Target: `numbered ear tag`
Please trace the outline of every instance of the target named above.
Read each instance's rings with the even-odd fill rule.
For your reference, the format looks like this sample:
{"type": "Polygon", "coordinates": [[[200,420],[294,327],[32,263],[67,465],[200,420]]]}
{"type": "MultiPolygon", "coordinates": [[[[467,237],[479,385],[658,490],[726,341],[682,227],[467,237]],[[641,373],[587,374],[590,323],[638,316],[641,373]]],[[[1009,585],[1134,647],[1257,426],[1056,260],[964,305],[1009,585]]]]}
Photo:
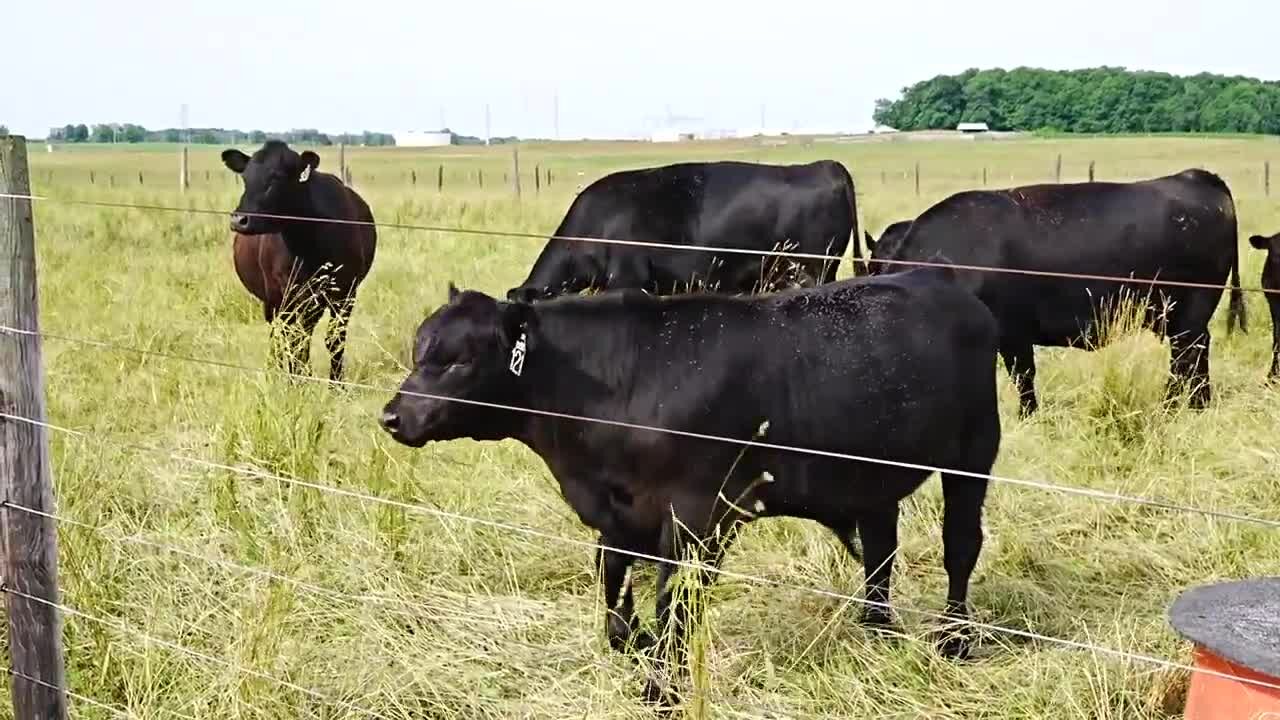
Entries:
{"type": "Polygon", "coordinates": [[[521,376],[526,353],[526,334],[523,331],[512,350],[510,361],[509,368],[512,373],[517,376],[521,376]]]}
{"type": "Polygon", "coordinates": [[[299,182],[304,183],[308,181],[311,173],[312,168],[310,165],[306,165],[301,173],[299,177],[299,182]]]}

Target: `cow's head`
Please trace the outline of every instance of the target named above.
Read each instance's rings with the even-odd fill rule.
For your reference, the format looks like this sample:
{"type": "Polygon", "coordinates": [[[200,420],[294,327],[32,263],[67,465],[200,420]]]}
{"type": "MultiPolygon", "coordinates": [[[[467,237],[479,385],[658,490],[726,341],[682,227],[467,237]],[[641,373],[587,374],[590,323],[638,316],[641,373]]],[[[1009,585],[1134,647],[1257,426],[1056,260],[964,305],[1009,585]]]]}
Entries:
{"type": "Polygon", "coordinates": [[[310,150],[299,154],[280,141],[272,139],[250,157],[237,149],[226,149],[221,156],[224,164],[243,179],[244,191],[230,220],[232,231],[244,234],[260,234],[280,232],[282,220],[258,215],[306,215],[309,184],[320,161],[319,156],[310,150]]]}
{"type": "Polygon", "coordinates": [[[395,396],[385,405],[380,424],[397,442],[419,448],[428,442],[464,438],[494,440],[509,437],[513,426],[524,418],[513,411],[490,408],[475,403],[513,404],[520,395],[519,386],[534,319],[532,306],[521,303],[504,303],[476,291],[460,291],[450,283],[448,302],[428,316],[418,328],[413,349],[413,368],[395,396]]]}
{"type": "Polygon", "coordinates": [[[1256,249],[1268,251],[1264,262],[1263,275],[1263,284],[1269,288],[1280,288],[1280,233],[1271,236],[1253,235],[1250,239],[1250,244],[1256,249]]]}
{"type": "MultiPolygon", "coordinates": [[[[896,222],[888,226],[883,232],[879,240],[874,240],[868,231],[863,233],[869,256],[874,259],[893,259],[902,251],[903,241],[912,224],[910,220],[896,222]]],[[[872,262],[870,266],[870,274],[883,274],[891,271],[896,267],[889,264],[872,262]]]]}

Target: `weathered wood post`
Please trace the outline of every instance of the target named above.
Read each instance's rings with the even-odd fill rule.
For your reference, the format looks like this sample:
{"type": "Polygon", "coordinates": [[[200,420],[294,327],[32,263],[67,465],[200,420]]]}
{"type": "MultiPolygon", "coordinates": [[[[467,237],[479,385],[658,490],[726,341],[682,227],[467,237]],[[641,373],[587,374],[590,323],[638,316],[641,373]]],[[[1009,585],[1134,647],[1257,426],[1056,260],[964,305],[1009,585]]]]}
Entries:
{"type": "Polygon", "coordinates": [[[415,169],[411,169],[410,174],[411,186],[416,187],[417,177],[415,169]]]}
{"type": "Polygon", "coordinates": [[[535,194],[539,194],[541,187],[541,170],[540,165],[535,164],[534,180],[535,182],[535,194]]]}
{"type": "Polygon", "coordinates": [[[1270,161],[1264,161],[1264,192],[1268,197],[1270,193],[1270,161]]]}
{"type": "MultiPolygon", "coordinates": [[[[3,587],[55,604],[60,603],[57,581],[56,527],[52,518],[10,508],[10,503],[38,513],[55,513],[47,430],[35,424],[0,418],[0,535],[3,539],[3,587]]],[[[30,200],[4,198],[0,200],[0,324],[21,332],[0,331],[0,412],[42,423],[46,421],[40,336],[39,329],[33,217],[30,200]]],[[[57,608],[4,592],[7,613],[13,717],[23,720],[65,720],[67,716],[62,645],[62,617],[57,608]]],[[[20,136],[0,137],[0,194],[30,195],[25,139],[20,136]]]]}
{"type": "Polygon", "coordinates": [[[345,151],[345,142],[340,142],[338,152],[338,178],[345,184],[349,184],[349,177],[346,170],[345,151]]]}
{"type": "Polygon", "coordinates": [[[915,193],[918,197],[920,194],[920,165],[918,161],[915,164],[914,172],[915,178],[915,193]]]}
{"type": "Polygon", "coordinates": [[[438,192],[443,192],[444,180],[444,170],[442,164],[438,166],[437,178],[437,182],[438,192]]]}
{"type": "Polygon", "coordinates": [[[1062,155],[1059,153],[1056,158],[1055,167],[1055,183],[1061,183],[1062,155]]]}
{"type": "Polygon", "coordinates": [[[1088,181],[1092,183],[1095,179],[1095,161],[1091,160],[1088,167],[1088,181]]]}
{"type": "Polygon", "coordinates": [[[478,169],[478,185],[480,189],[483,189],[483,169],[478,169]]]}
{"type": "Polygon", "coordinates": [[[138,175],[138,181],[140,186],[144,185],[144,179],[143,172],[139,170],[138,175]]]}
{"type": "Polygon", "coordinates": [[[985,187],[988,183],[988,169],[984,166],[982,170],[982,185],[985,187]]]}
{"type": "Polygon", "coordinates": [[[89,180],[91,185],[96,183],[95,177],[95,173],[92,169],[89,172],[89,180]]]}
{"type": "MultiPolygon", "coordinates": [[[[184,145],[181,150],[180,161],[180,166],[179,187],[181,192],[186,193],[189,188],[190,183],[189,166],[189,157],[188,148],[184,145]]],[[[206,170],[206,180],[208,179],[206,170]]]]}
{"type": "Polygon", "coordinates": [[[511,173],[512,185],[512,190],[516,198],[519,199],[521,194],[520,174],[519,163],[518,145],[513,144],[512,149],[512,169],[511,173]]]}

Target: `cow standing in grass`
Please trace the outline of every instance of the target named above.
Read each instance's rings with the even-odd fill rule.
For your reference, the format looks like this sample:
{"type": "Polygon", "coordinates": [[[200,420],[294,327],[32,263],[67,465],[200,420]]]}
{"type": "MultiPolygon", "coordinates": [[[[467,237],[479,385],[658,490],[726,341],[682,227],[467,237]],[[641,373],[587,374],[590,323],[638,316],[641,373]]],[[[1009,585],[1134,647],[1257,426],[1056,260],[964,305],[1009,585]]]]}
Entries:
{"type": "Polygon", "coordinates": [[[984,300],[1001,324],[1000,353],[1019,390],[1022,414],[1036,411],[1034,346],[1096,348],[1105,341],[1108,322],[1130,301],[1144,312],[1143,323],[1171,342],[1170,397],[1188,392],[1191,406],[1200,409],[1211,401],[1209,361],[1210,323],[1229,277],[1232,287],[1227,316],[1228,333],[1238,324],[1244,331],[1246,316],[1240,285],[1236,210],[1230,189],[1222,179],[1207,171],[1193,169],[1164,177],[1133,183],[1096,182],[1034,185],[1002,190],[967,191],[950,196],[925,211],[904,230],[873,245],[871,272],[898,273],[907,268],[874,260],[931,261],[940,253],[956,264],[1054,273],[1158,280],[1208,285],[1196,287],[977,270],[958,270],[962,282],[984,300]]]}
{"type": "Polygon", "coordinates": [[[834,280],[844,251],[852,240],[856,275],[860,256],[854,181],[843,165],[830,159],[799,165],[772,165],[732,161],[685,163],[611,173],[595,181],[577,195],[553,237],[546,244],[523,283],[508,291],[508,300],[530,301],[590,289],[639,289],[667,295],[689,287],[745,294],[783,284],[814,285],[834,280]],[[582,241],[571,238],[590,238],[687,246],[690,250],[582,241]],[[836,258],[789,258],[760,252],[791,252],[836,258]],[[749,252],[713,252],[712,248],[738,249],[749,252]]]}
{"type": "Polygon", "coordinates": [[[265,320],[270,324],[279,319],[282,338],[273,336],[272,350],[291,374],[308,373],[311,337],[326,309],[331,315],[325,344],[331,357],[330,378],[336,381],[342,378],[348,321],[356,300],[357,289],[371,268],[376,250],[376,233],[370,208],[361,197],[334,175],[318,172],[319,156],[310,150],[299,154],[284,143],[272,140],[251,156],[232,148],[221,153],[224,164],[243,179],[244,191],[229,224],[235,235],[233,252],[235,269],[245,287],[263,303],[265,320]]]}
{"type": "MultiPolygon", "coordinates": [[[[989,310],[946,270],[925,269],[881,278],[856,279],[760,296],[706,294],[655,296],[632,290],[530,303],[505,303],[480,293],[450,289],[448,302],[424,320],[416,334],[412,370],[384,411],[381,424],[399,442],[413,447],[458,438],[519,440],[543,458],[579,519],[597,531],[601,546],[677,560],[692,556],[715,566],[740,524],[760,517],[795,516],[825,524],[850,548],[855,531],[861,539],[868,605],[862,618],[875,626],[892,622],[888,603],[900,504],[932,474],[925,470],[711,440],[713,436],[989,474],[1001,437],[995,386],[997,326],[989,310]],[[483,403],[627,423],[621,426],[491,407],[483,403]],[[636,426],[703,435],[691,437],[636,426]]],[[[942,473],[944,565],[949,579],[946,614],[966,620],[968,584],[982,544],[981,516],[987,479],[942,473]]],[[[601,554],[609,640],[614,647],[653,642],[638,637],[628,571],[635,558],[607,550],[601,554]]],[[[673,564],[662,564],[658,579],[659,658],[675,660],[689,609],[672,595],[673,564]]],[[[969,650],[964,631],[940,638],[943,653],[961,656],[969,650]]],[[[659,674],[645,688],[650,700],[666,695],[666,678],[659,674]]]]}
{"type": "Polygon", "coordinates": [[[1266,251],[1261,278],[1261,285],[1267,292],[1266,297],[1273,325],[1273,339],[1272,362],[1268,376],[1273,381],[1280,380],[1280,232],[1269,237],[1256,234],[1250,238],[1250,244],[1256,249],[1266,251]]]}

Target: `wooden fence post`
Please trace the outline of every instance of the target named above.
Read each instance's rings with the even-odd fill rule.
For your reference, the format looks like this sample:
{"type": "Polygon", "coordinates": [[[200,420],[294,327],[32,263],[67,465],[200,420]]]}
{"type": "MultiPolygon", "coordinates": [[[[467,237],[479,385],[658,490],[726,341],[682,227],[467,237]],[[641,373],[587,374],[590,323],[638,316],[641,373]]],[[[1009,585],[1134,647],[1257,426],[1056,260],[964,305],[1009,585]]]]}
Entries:
{"type": "Polygon", "coordinates": [[[89,172],[89,180],[91,184],[91,185],[96,183],[95,177],[95,173],[92,169],[89,172]]]}
{"type": "Polygon", "coordinates": [[[512,190],[516,198],[519,199],[521,194],[518,145],[513,144],[512,149],[512,190]]]}
{"type": "Polygon", "coordinates": [[[417,179],[416,170],[411,169],[410,174],[411,185],[416,186],[417,179]]]}
{"type": "Polygon", "coordinates": [[[480,189],[483,189],[483,169],[478,169],[478,185],[480,189]]]}
{"type": "Polygon", "coordinates": [[[535,164],[535,171],[534,175],[535,187],[535,194],[539,194],[541,186],[541,170],[540,165],[535,164]]]}
{"type": "Polygon", "coordinates": [[[1092,183],[1095,179],[1095,161],[1091,160],[1088,167],[1088,181],[1092,183]]]}
{"type": "MultiPolygon", "coordinates": [[[[10,508],[9,503],[40,513],[55,513],[47,429],[35,424],[0,418],[0,494],[4,504],[0,512],[0,533],[3,537],[3,578],[7,611],[13,717],[25,720],[65,720],[67,713],[60,610],[52,606],[17,596],[11,590],[58,605],[56,528],[52,518],[10,508]]],[[[39,333],[34,231],[31,204],[27,199],[0,199],[0,324],[24,332],[39,333]]],[[[0,332],[0,412],[42,423],[47,421],[40,335],[0,332]]],[[[0,193],[30,195],[25,138],[18,136],[0,137],[0,193]]]]}
{"type": "Polygon", "coordinates": [[[1055,183],[1061,183],[1062,155],[1059,153],[1056,158],[1055,167],[1055,183]]]}
{"type": "Polygon", "coordinates": [[[144,185],[144,181],[143,172],[139,170],[138,177],[139,184],[140,186],[144,185]]]}
{"type": "Polygon", "coordinates": [[[347,174],[345,156],[345,142],[340,142],[338,152],[338,176],[344,184],[349,184],[349,175],[347,174]]]}
{"type": "Polygon", "coordinates": [[[442,164],[438,166],[437,180],[438,192],[443,192],[444,178],[444,170],[442,164]]]}
{"type": "Polygon", "coordinates": [[[988,183],[988,169],[984,166],[982,170],[982,185],[985,187],[988,183]]]}
{"type": "Polygon", "coordinates": [[[915,164],[914,175],[915,173],[915,192],[917,196],[920,195],[920,165],[918,161],[915,164]]]}
{"type": "MultiPolygon", "coordinates": [[[[181,150],[180,163],[180,170],[179,185],[181,193],[186,193],[189,188],[190,183],[189,166],[189,157],[188,148],[184,145],[181,150]]],[[[206,180],[208,179],[206,170],[206,180]]]]}
{"type": "Polygon", "coordinates": [[[1270,161],[1264,161],[1264,192],[1268,197],[1270,193],[1270,161]]]}

